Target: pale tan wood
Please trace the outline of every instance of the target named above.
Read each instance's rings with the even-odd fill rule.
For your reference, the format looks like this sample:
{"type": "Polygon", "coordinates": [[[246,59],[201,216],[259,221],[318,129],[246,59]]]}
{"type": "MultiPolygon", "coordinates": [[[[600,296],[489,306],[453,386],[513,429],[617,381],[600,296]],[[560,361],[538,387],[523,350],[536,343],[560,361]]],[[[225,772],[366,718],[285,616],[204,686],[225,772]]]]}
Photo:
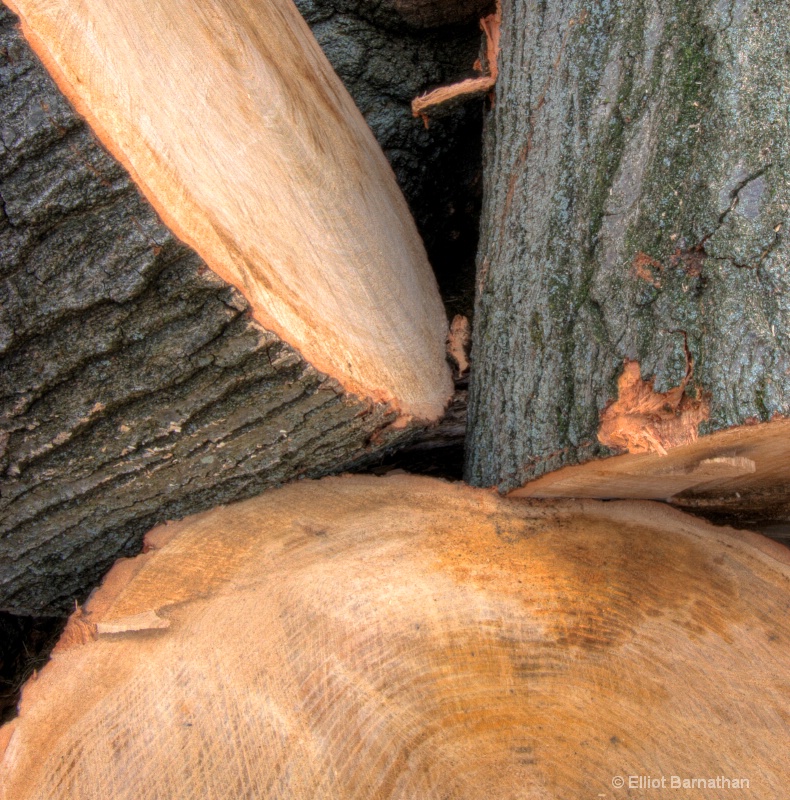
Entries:
{"type": "Polygon", "coordinates": [[[701,437],[692,443],[671,448],[663,455],[656,453],[630,453],[563,468],[543,476],[512,492],[510,496],[545,498],[558,497],[655,499],[690,505],[696,500],[727,505],[733,513],[753,495],[760,497],[767,514],[772,505],[783,509],[790,504],[790,420],[776,419],[771,422],[737,427],[701,437]]]}
{"type": "MultiPolygon", "coordinates": [[[[20,718],[0,731],[7,745],[0,769],[3,800],[106,798],[470,798],[563,800],[649,796],[612,787],[615,776],[747,779],[750,798],[783,799],[790,776],[790,551],[764,537],[709,525],[660,504],[646,502],[514,501],[458,484],[401,475],[387,478],[349,477],[304,482],[157,529],[148,538],[149,553],[117,565],[82,613],[74,616],[52,661],[24,691],[20,718]]],[[[691,791],[650,790],[649,797],[722,798],[721,787],[691,791]]]]}
{"type": "Polygon", "coordinates": [[[339,380],[350,392],[392,403],[404,415],[433,420],[440,416],[453,390],[444,355],[446,319],[424,248],[390,168],[369,129],[290,0],[156,0],[6,0],[23,21],[23,31],[60,86],[130,173],[172,230],[199,253],[219,276],[238,287],[252,304],[257,320],[295,348],[314,366],[339,380]]]}

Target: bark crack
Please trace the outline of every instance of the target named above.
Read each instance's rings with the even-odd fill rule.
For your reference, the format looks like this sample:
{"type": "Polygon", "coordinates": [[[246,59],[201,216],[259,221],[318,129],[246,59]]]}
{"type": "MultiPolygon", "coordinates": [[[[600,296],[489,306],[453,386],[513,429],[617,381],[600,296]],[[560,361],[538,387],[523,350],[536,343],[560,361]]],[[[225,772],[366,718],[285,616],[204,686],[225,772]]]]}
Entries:
{"type": "MultiPolygon", "coordinates": [[[[731,259],[712,256],[707,253],[705,245],[724,225],[727,218],[738,206],[740,193],[751,183],[763,176],[773,165],[769,163],[742,179],[730,192],[730,202],[726,209],[719,214],[715,227],[695,244],[689,247],[678,247],[669,257],[669,265],[674,268],[681,266],[690,277],[699,277],[702,273],[705,261],[709,258],[719,261],[724,260],[729,261],[739,268],[757,269],[781,240],[781,223],[774,228],[775,236],[770,246],[764,250],[755,264],[742,264],[731,259]]],[[[661,276],[664,271],[664,263],[639,250],[632,259],[632,270],[635,276],[649,283],[657,290],[662,287],[661,276]]]]}
{"type": "Polygon", "coordinates": [[[707,235],[702,241],[703,244],[708,239],[719,229],[724,222],[726,218],[738,205],[740,192],[749,184],[756,180],[767,172],[773,165],[771,161],[739,182],[736,186],[730,193],[731,202],[727,209],[720,214],[717,227],[712,233],[707,235]]]}
{"type": "Polygon", "coordinates": [[[0,214],[5,222],[11,227],[15,227],[9,216],[6,209],[6,202],[2,192],[2,186],[0,186],[0,214]]]}

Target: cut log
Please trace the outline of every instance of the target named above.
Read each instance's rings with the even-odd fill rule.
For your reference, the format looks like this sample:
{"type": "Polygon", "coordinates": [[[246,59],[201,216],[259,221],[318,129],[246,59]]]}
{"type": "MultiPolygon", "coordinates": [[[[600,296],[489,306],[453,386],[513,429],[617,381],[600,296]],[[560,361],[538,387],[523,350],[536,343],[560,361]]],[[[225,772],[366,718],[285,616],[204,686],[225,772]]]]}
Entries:
{"type": "Polygon", "coordinates": [[[0,796],[5,800],[96,798],[288,797],[293,798],[575,798],[619,795],[618,779],[665,778],[667,785],[649,794],[674,798],[671,778],[700,781],[682,796],[717,799],[734,785],[762,798],[783,798],[790,772],[786,743],[790,730],[790,550],[755,534],[717,528],[654,502],[530,502],[501,499],[494,493],[425,478],[399,477],[349,477],[307,481],[151,531],[147,554],[117,564],[85,608],[75,613],[51,661],[24,689],[20,716],[1,730],[0,796]]]}
{"type": "Polygon", "coordinates": [[[381,150],[294,8],[284,1],[264,4],[212,3],[59,3],[16,3],[26,34],[68,98],[90,121],[114,160],[63,97],[21,37],[11,14],[0,6],[3,149],[0,155],[2,278],[0,348],[2,359],[2,528],[0,532],[0,608],[23,613],[56,613],[70,606],[122,552],[134,552],[150,525],[251,493],[302,474],[317,475],[351,465],[441,414],[453,388],[445,356],[446,317],[419,236],[381,150]]]}
{"type": "Polygon", "coordinates": [[[297,348],[310,363],[339,380],[349,390],[393,404],[403,413],[431,420],[439,417],[449,396],[448,383],[429,374],[443,365],[445,325],[434,280],[412,220],[381,151],[291,2],[245,5],[225,0],[190,4],[189,10],[176,2],[100,3],[16,1],[26,36],[66,94],[128,170],[171,230],[203,257],[213,272],[246,294],[257,321],[297,348]]]}
{"type": "Polygon", "coordinates": [[[492,0],[295,0],[324,52],[370,126],[392,166],[424,242],[450,317],[456,314],[471,315],[474,302],[475,257],[481,198],[482,103],[459,104],[432,115],[429,129],[410,115],[411,100],[425,90],[475,76],[473,65],[480,52],[481,35],[477,20],[494,9],[492,0]]]}
{"type": "Polygon", "coordinates": [[[786,4],[682,2],[629,2],[622,5],[508,3],[504,7],[497,99],[486,123],[484,205],[470,395],[470,435],[466,475],[472,483],[512,490],[538,478],[525,492],[610,497],[666,497],[693,487],[737,514],[739,496],[769,488],[775,510],[790,503],[790,438],[782,418],[790,415],[790,255],[786,233],[790,204],[790,121],[786,112],[788,16],[786,4]],[[548,477],[563,466],[573,470],[548,477]]]}
{"type": "Polygon", "coordinates": [[[589,464],[569,466],[543,476],[512,492],[513,496],[546,498],[550,497],[627,498],[663,500],[720,521],[739,521],[749,526],[763,528],[790,519],[790,491],[788,484],[790,465],[790,419],[757,425],[738,427],[704,436],[692,444],[671,449],[665,457],[655,454],[624,454],[589,464]]]}

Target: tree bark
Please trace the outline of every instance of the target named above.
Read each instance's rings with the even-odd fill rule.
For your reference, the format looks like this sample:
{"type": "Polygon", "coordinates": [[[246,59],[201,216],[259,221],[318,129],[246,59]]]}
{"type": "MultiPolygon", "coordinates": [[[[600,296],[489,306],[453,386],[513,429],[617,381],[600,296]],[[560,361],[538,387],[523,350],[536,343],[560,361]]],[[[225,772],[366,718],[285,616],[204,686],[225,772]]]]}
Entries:
{"type": "MultiPolygon", "coordinates": [[[[355,466],[388,445],[414,436],[414,424],[390,428],[399,416],[398,404],[351,393],[336,379],[319,370],[295,348],[256,321],[255,308],[241,292],[217,276],[200,254],[176,238],[119,163],[113,159],[59,91],[19,33],[14,16],[0,6],[2,142],[0,169],[2,276],[2,440],[2,524],[0,535],[0,608],[20,613],[59,613],[74,605],[119,555],[135,552],[150,525],[251,494],[287,480],[355,466]]],[[[443,349],[444,318],[435,295],[437,338],[433,349],[443,349]]],[[[442,362],[435,380],[451,385],[442,362]]]]}
{"type": "MultiPolygon", "coordinates": [[[[664,453],[712,437],[702,460],[747,458],[754,468],[733,463],[728,485],[691,480],[698,495],[736,502],[739,487],[766,493],[760,502],[789,511],[790,441],[781,418],[790,414],[790,299],[786,228],[790,203],[790,141],[787,99],[789,8],[787,2],[627,2],[621,5],[505,1],[496,105],[486,120],[484,200],[471,383],[467,476],[471,483],[511,490],[561,467],[590,463],[586,479],[576,470],[575,492],[585,483],[597,497],[621,496],[623,469],[613,478],[599,475],[602,458],[624,452],[646,487],[665,497],[685,489],[660,487],[664,453]],[[712,439],[733,427],[739,435],[712,439]],[[753,441],[771,442],[769,453],[753,441]]],[[[678,468],[690,472],[700,464],[689,460],[678,468]]]]}
{"type": "Polygon", "coordinates": [[[575,501],[524,503],[443,481],[404,475],[384,479],[361,475],[305,481],[151,531],[146,554],[116,565],[86,606],[73,615],[50,663],[24,689],[19,717],[0,730],[0,800],[70,800],[75,797],[150,798],[248,797],[409,799],[558,798],[610,796],[614,776],[704,779],[687,793],[651,785],[651,795],[720,798],[741,778],[758,798],[782,798],[790,772],[787,705],[790,551],[758,535],[723,529],[655,503],[575,501]]]}

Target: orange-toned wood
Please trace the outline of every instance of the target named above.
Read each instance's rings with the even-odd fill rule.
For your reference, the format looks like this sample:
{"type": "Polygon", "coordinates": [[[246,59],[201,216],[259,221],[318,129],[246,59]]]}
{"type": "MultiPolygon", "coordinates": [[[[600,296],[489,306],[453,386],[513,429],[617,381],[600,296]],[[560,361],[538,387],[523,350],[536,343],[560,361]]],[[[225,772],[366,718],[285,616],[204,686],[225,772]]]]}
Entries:
{"type": "Polygon", "coordinates": [[[777,419],[767,423],[741,426],[701,437],[692,443],[671,448],[665,453],[628,453],[561,469],[543,476],[512,492],[513,497],[645,498],[665,500],[684,507],[719,510],[735,516],[757,516],[761,519],[778,521],[790,514],[790,420],[777,419]]]}
{"type": "Polygon", "coordinates": [[[257,320],[299,351],[314,367],[338,379],[346,389],[375,400],[392,402],[404,415],[433,420],[440,416],[453,390],[444,355],[446,318],[424,249],[391,170],[367,125],[328,63],[291,0],[196,0],[186,3],[175,0],[7,0],[22,19],[24,33],[61,88],[130,173],[172,230],[205,259],[217,274],[240,289],[252,304],[257,320]]]}
{"type": "Polygon", "coordinates": [[[618,777],[747,780],[750,797],[783,798],[790,775],[790,550],[760,536],[712,526],[662,505],[648,502],[516,501],[456,484],[401,475],[387,478],[349,477],[301,483],[160,528],[148,536],[149,553],[118,564],[83,611],[74,616],[50,664],[24,690],[20,717],[0,732],[6,747],[0,770],[3,800],[106,798],[286,797],[291,798],[514,798],[723,797],[721,786],[691,790],[618,788],[618,777]]]}
{"type": "MultiPolygon", "coordinates": [[[[486,45],[486,68],[488,73],[476,78],[466,79],[452,85],[439,87],[415,98],[411,103],[413,116],[422,118],[427,128],[428,125],[427,110],[456,98],[477,95],[492,91],[496,84],[498,73],[498,63],[501,17],[501,8],[498,0],[495,13],[483,17],[480,21],[480,27],[485,37],[486,45]]],[[[483,72],[482,64],[478,61],[475,66],[478,71],[483,72]]]]}

